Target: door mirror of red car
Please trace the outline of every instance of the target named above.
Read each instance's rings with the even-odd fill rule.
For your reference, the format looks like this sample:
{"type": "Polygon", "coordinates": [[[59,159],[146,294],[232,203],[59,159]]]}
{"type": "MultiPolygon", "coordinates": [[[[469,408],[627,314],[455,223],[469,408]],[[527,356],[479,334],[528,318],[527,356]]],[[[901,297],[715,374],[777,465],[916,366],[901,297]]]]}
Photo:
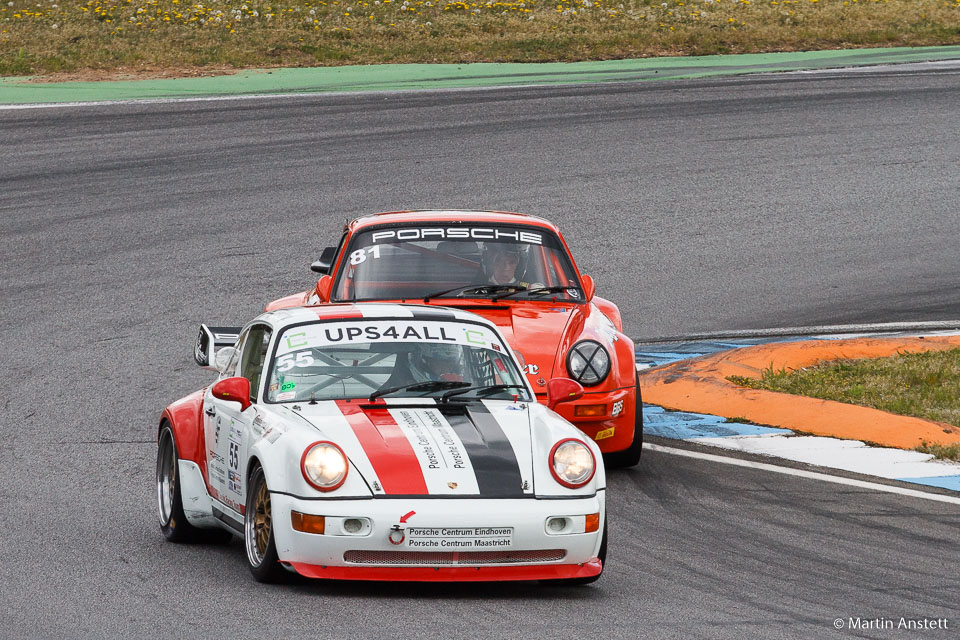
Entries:
{"type": "Polygon", "coordinates": [[[231,377],[219,381],[212,387],[211,392],[214,397],[221,400],[235,402],[239,402],[241,406],[241,410],[244,410],[251,405],[250,398],[250,382],[246,378],[240,377],[231,377]]]}
{"type": "Polygon", "coordinates": [[[316,293],[321,302],[328,302],[330,299],[330,294],[332,289],[333,279],[331,275],[323,275],[318,281],[316,287],[316,293]]]}
{"type": "Polygon", "coordinates": [[[571,379],[565,378],[554,378],[547,383],[548,408],[553,409],[556,405],[566,402],[574,401],[581,398],[584,393],[583,387],[577,382],[571,379]]]}
{"type": "Polygon", "coordinates": [[[581,276],[585,300],[587,303],[594,297],[596,286],[594,281],[592,277],[588,275],[583,275],[581,276]]]}
{"type": "Polygon", "coordinates": [[[313,262],[311,266],[312,271],[323,274],[328,274],[333,264],[336,253],[336,247],[326,247],[323,250],[319,259],[313,262]]]}

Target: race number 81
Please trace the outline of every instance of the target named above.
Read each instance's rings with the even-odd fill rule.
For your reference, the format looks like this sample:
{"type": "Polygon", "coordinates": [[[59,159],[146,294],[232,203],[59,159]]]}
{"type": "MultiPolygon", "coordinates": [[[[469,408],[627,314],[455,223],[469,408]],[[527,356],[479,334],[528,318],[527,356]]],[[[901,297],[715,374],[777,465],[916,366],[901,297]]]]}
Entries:
{"type": "Polygon", "coordinates": [[[379,244],[365,249],[360,249],[356,250],[350,254],[350,265],[358,265],[365,262],[368,253],[372,255],[374,259],[380,259],[380,248],[379,244]]]}

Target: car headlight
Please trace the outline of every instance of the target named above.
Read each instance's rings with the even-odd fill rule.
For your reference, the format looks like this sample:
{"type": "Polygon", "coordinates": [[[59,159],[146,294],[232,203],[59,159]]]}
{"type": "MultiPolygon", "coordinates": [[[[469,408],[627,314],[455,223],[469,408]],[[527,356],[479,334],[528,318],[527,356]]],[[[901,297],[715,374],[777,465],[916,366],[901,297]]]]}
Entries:
{"type": "Polygon", "coordinates": [[[315,488],[321,491],[331,491],[341,486],[345,480],[349,466],[345,455],[339,447],[332,442],[320,441],[312,444],[305,450],[301,458],[301,471],[306,481],[315,488]]]}
{"type": "Polygon", "coordinates": [[[570,350],[567,357],[567,368],[572,378],[584,386],[594,386],[605,380],[610,371],[611,362],[609,354],[605,348],[597,342],[592,340],[584,340],[575,344],[570,350]]]}
{"type": "Polygon", "coordinates": [[[554,477],[561,485],[571,488],[578,488],[591,481],[596,469],[596,462],[592,452],[584,443],[576,439],[566,439],[557,443],[551,451],[549,461],[551,471],[554,477]]]}

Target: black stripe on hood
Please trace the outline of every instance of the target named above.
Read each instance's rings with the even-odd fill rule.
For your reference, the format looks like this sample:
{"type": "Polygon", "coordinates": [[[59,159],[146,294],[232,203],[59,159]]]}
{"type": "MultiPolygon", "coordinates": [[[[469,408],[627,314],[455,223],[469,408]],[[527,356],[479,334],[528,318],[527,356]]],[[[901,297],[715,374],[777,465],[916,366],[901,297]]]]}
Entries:
{"type": "Polygon", "coordinates": [[[410,307],[409,309],[413,315],[414,319],[425,320],[436,320],[459,321],[454,312],[446,309],[433,307],[419,306],[417,307],[410,307]]]}
{"type": "Polygon", "coordinates": [[[444,416],[462,442],[472,464],[477,481],[479,492],[482,497],[503,498],[526,497],[522,489],[522,480],[518,461],[509,441],[495,417],[482,404],[476,403],[467,408],[466,416],[460,412],[444,412],[444,416]]]}

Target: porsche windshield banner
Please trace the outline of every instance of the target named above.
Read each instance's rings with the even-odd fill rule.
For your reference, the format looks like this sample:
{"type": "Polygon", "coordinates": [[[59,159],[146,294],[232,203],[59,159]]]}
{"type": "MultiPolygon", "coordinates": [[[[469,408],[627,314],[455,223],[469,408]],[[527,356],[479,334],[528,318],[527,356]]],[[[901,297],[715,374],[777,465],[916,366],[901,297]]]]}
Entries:
{"type": "Polygon", "coordinates": [[[484,325],[414,319],[378,320],[365,321],[361,320],[317,324],[295,327],[285,332],[277,345],[277,356],[306,348],[381,342],[406,342],[451,344],[475,347],[483,347],[505,352],[502,342],[484,325]]]}
{"type": "Polygon", "coordinates": [[[510,228],[486,227],[457,227],[451,228],[434,227],[430,228],[413,228],[391,229],[371,232],[369,237],[372,244],[411,241],[440,240],[478,240],[509,241],[528,244],[543,245],[543,237],[541,233],[510,228]]]}

